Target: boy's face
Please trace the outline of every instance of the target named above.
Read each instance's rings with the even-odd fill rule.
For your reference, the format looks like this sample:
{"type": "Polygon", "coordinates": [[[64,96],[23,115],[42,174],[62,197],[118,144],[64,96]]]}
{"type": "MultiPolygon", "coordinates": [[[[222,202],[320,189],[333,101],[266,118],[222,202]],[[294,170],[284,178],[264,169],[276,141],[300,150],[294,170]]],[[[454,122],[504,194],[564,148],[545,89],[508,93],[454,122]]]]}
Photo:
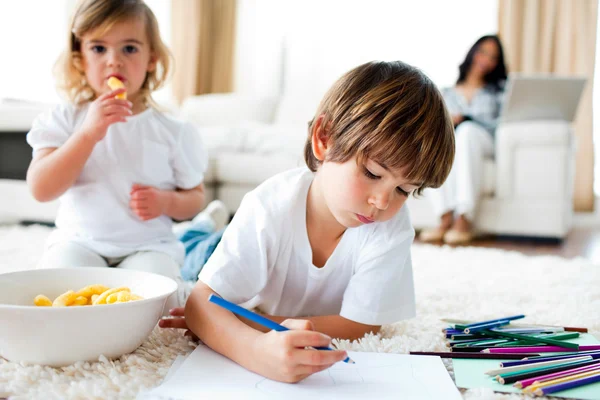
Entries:
{"type": "Polygon", "coordinates": [[[100,35],[92,31],[81,38],[81,50],[83,64],[87,81],[98,96],[111,90],[107,84],[108,79],[113,75],[124,83],[127,91],[127,98],[136,105],[137,95],[145,80],[147,73],[155,68],[155,62],[152,55],[143,20],[136,18],[115,24],[107,31],[100,35]]]}
{"type": "Polygon", "coordinates": [[[323,196],[328,208],[339,223],[348,228],[376,222],[381,222],[389,220],[397,213],[406,201],[409,194],[418,188],[418,184],[412,183],[405,179],[401,170],[391,170],[373,160],[366,160],[364,165],[357,164],[355,157],[343,163],[325,162],[318,169],[321,176],[323,196]]]}

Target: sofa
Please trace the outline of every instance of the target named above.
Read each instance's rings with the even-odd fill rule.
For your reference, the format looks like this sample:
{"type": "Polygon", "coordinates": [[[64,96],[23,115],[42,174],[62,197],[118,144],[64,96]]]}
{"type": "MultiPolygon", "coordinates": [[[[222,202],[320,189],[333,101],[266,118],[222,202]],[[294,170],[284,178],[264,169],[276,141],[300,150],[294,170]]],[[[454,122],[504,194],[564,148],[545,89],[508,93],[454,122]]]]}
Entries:
{"type": "MultiPolygon", "coordinates": [[[[570,124],[564,121],[538,121],[500,124],[496,133],[496,155],[485,162],[481,199],[474,221],[476,232],[500,235],[527,236],[562,239],[568,234],[573,218],[572,200],[574,168],[574,140],[570,124]]],[[[304,165],[302,154],[307,134],[307,125],[318,104],[319,97],[299,98],[294,96],[258,97],[236,93],[193,96],[186,99],[177,112],[181,118],[188,120],[196,125],[210,154],[210,161],[205,181],[208,199],[219,198],[233,211],[237,209],[243,196],[266,179],[284,170],[304,165]]],[[[58,202],[39,204],[31,197],[23,180],[0,180],[0,222],[29,220],[53,222],[58,202]]],[[[438,221],[427,198],[427,189],[422,197],[409,199],[407,203],[416,229],[435,226],[438,221]]],[[[0,123],[0,131],[11,131],[24,136],[33,118],[41,110],[28,109],[10,123],[0,123]]],[[[14,111],[7,113],[7,107],[0,107],[0,115],[16,115],[14,111]]]]}
{"type": "MultiPolygon", "coordinates": [[[[537,120],[500,124],[496,133],[496,155],[485,162],[480,203],[474,222],[474,228],[479,233],[561,239],[565,238],[571,227],[573,216],[574,139],[571,124],[560,120],[537,120]]],[[[271,176],[286,169],[304,165],[302,157],[304,144],[307,136],[307,124],[318,104],[318,99],[296,98],[292,96],[274,97],[256,97],[239,94],[211,94],[188,98],[181,107],[181,116],[197,125],[211,153],[211,187],[215,196],[223,201],[233,210],[237,208],[244,194],[271,176]]],[[[410,197],[407,203],[410,210],[413,224],[417,230],[435,226],[438,222],[427,196],[427,189],[420,198],[410,197]]]]}

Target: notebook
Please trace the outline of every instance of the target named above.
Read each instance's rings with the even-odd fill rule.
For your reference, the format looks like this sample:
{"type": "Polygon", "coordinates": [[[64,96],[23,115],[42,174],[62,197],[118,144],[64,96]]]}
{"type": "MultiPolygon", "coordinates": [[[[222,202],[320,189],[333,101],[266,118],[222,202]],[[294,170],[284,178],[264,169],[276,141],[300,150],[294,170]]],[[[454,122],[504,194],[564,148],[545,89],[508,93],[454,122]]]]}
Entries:
{"type": "Polygon", "coordinates": [[[329,369],[312,375],[297,384],[288,384],[270,380],[247,370],[232,361],[203,345],[199,345],[185,360],[177,359],[162,385],[138,396],[138,400],[172,399],[181,400],[206,398],[211,399],[283,399],[289,400],[313,398],[326,399],[363,399],[370,398],[385,399],[424,400],[436,399],[461,400],[462,398],[439,357],[359,352],[347,352],[356,364],[337,363],[329,369]]]}

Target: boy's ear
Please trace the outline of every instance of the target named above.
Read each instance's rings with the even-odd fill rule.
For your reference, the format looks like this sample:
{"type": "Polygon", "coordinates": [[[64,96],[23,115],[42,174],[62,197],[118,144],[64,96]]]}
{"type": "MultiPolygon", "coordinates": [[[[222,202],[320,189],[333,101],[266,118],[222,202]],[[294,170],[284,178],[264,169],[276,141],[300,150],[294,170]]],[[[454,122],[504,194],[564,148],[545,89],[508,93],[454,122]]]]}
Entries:
{"type": "Polygon", "coordinates": [[[311,134],[312,140],[312,150],[313,154],[317,160],[321,161],[325,160],[328,149],[329,137],[326,127],[323,122],[325,115],[321,114],[315,121],[313,125],[311,134]]]}

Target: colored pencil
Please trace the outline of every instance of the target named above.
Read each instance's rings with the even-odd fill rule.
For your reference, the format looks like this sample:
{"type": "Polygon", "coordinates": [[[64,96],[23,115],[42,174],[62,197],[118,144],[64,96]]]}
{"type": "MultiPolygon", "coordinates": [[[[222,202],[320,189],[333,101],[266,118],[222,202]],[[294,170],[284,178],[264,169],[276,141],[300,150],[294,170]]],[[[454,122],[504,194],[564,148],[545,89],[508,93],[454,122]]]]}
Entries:
{"type": "Polygon", "coordinates": [[[504,321],[510,321],[525,318],[525,315],[516,315],[514,316],[510,316],[508,317],[489,320],[477,322],[469,323],[465,325],[464,326],[468,328],[482,325],[486,325],[492,323],[494,323],[504,321]]]}
{"type": "MultiPolygon", "coordinates": [[[[449,347],[459,348],[472,347],[484,348],[499,347],[507,347],[541,345],[541,342],[533,343],[536,341],[526,341],[511,339],[502,339],[491,339],[487,340],[483,339],[478,339],[459,341],[449,341],[445,344],[449,347]]],[[[530,335],[527,337],[536,338],[540,338],[557,340],[561,340],[571,339],[579,337],[580,333],[576,332],[560,332],[544,335],[530,335]]]]}
{"type": "Polygon", "coordinates": [[[600,375],[600,370],[596,369],[597,370],[592,370],[576,374],[563,377],[534,384],[525,389],[526,392],[533,392],[540,388],[551,386],[562,383],[574,381],[583,378],[600,375]]]}
{"type": "Polygon", "coordinates": [[[503,320],[499,321],[483,324],[471,325],[461,325],[459,324],[455,325],[455,329],[463,329],[464,334],[474,333],[482,331],[493,328],[499,327],[510,324],[510,320],[503,320]]]}
{"type": "Polygon", "coordinates": [[[592,364],[586,366],[562,371],[543,375],[530,378],[515,382],[513,386],[520,388],[524,388],[539,382],[545,381],[550,379],[554,379],[559,377],[566,376],[583,372],[596,369],[600,369],[600,364],[592,364]]]}
{"type": "Polygon", "coordinates": [[[569,382],[559,384],[538,389],[534,393],[540,396],[561,391],[581,386],[597,382],[600,382],[600,375],[584,378],[569,382]]]}
{"type": "MultiPolygon", "coordinates": [[[[577,327],[559,326],[540,324],[511,324],[511,326],[524,328],[537,327],[546,328],[561,329],[565,331],[573,331],[583,333],[587,333],[589,328],[581,327],[577,327]]],[[[472,321],[460,319],[445,318],[440,321],[452,324],[466,324],[473,323],[472,321]]]]}
{"type": "MultiPolygon", "coordinates": [[[[532,364],[519,365],[508,367],[503,367],[491,370],[486,371],[485,374],[490,375],[496,375],[500,374],[513,372],[524,371],[534,368],[544,367],[557,365],[564,364],[566,360],[552,360],[550,361],[545,361],[532,364]]],[[[579,361],[592,360],[591,356],[583,356],[572,359],[570,359],[566,362],[574,362],[579,361]]]]}
{"type": "MultiPolygon", "coordinates": [[[[262,325],[272,330],[279,331],[288,331],[289,329],[269,319],[264,317],[244,308],[230,302],[218,296],[211,294],[208,299],[209,301],[226,309],[234,313],[242,316],[252,321],[262,325]]],[[[327,347],[316,347],[315,350],[334,350],[334,349],[327,347]]],[[[348,357],[342,361],[353,364],[356,363],[348,357]]]]}
{"type": "MultiPolygon", "coordinates": [[[[531,352],[547,353],[548,352],[570,352],[561,346],[526,346],[522,347],[513,347],[491,348],[485,349],[481,351],[488,353],[501,353],[505,352],[508,353],[531,352]]],[[[579,345],[579,351],[600,350],[600,345],[579,345]]]]}
{"type": "Polygon", "coordinates": [[[589,355],[594,359],[600,359],[600,352],[596,353],[596,352],[585,353],[584,351],[579,353],[573,353],[569,355],[563,355],[544,357],[524,358],[520,360],[516,361],[510,361],[501,363],[501,367],[509,367],[517,365],[522,365],[529,364],[537,362],[554,360],[567,359],[583,356],[589,355]]]}
{"type": "Polygon", "coordinates": [[[578,373],[600,368],[600,365],[596,364],[591,364],[584,367],[579,367],[575,368],[544,375],[536,376],[519,381],[515,382],[514,387],[521,389],[534,384],[535,383],[545,381],[550,379],[554,379],[569,375],[578,374],[578,373]]]}
{"type": "Polygon", "coordinates": [[[438,356],[442,358],[454,358],[461,359],[459,358],[470,359],[520,359],[523,357],[523,353],[517,354],[500,354],[498,355],[481,353],[479,352],[411,352],[408,354],[415,355],[423,355],[438,356]]]}
{"type": "Polygon", "coordinates": [[[499,383],[504,384],[513,383],[525,379],[549,373],[565,371],[566,370],[593,364],[598,362],[595,359],[590,361],[585,361],[571,362],[559,365],[541,368],[535,368],[530,370],[519,372],[503,374],[499,374],[496,378],[499,383]]]}
{"type": "Polygon", "coordinates": [[[510,333],[501,332],[488,330],[484,330],[483,333],[490,336],[495,337],[502,337],[507,338],[516,339],[523,342],[533,344],[543,343],[549,345],[553,345],[576,350],[579,350],[579,345],[574,343],[565,342],[555,339],[550,339],[537,336],[536,337],[532,337],[525,335],[510,333]]]}

